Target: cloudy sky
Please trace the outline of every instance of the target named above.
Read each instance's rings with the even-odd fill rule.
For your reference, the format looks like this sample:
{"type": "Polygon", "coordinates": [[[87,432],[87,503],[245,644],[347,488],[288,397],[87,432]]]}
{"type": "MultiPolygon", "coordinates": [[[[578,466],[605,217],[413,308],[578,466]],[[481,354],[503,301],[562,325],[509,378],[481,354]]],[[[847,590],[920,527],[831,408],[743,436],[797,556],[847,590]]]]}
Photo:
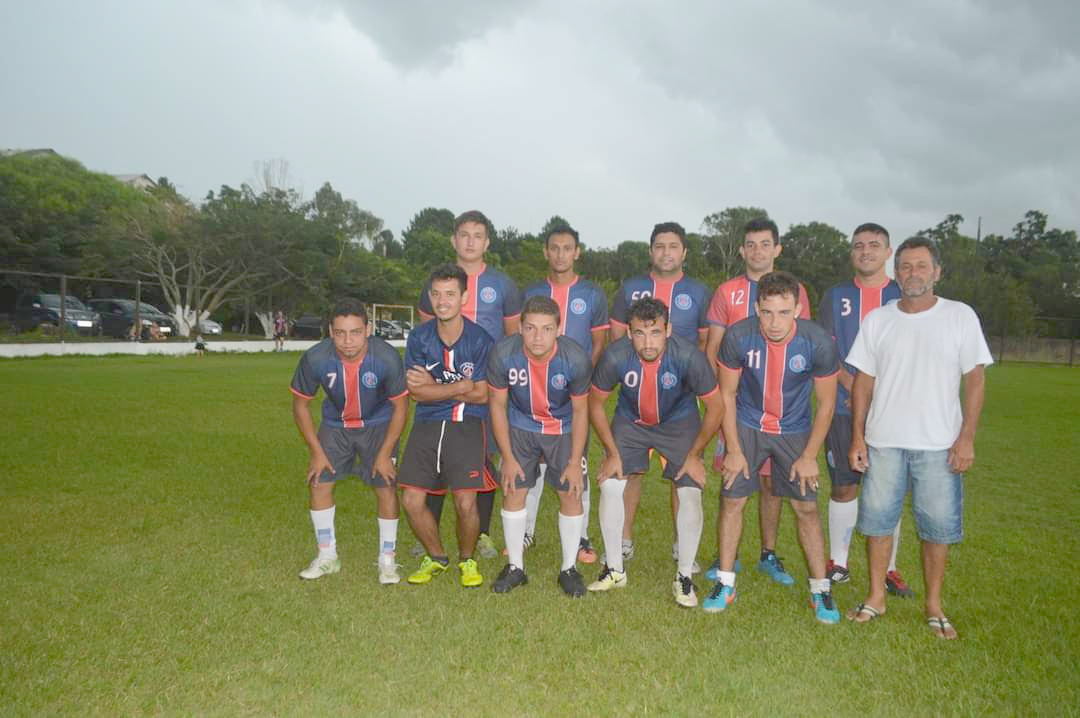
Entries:
{"type": "Polygon", "coordinates": [[[1027,209],[1043,209],[1054,226],[1080,229],[1080,3],[928,0],[908,3],[780,1],[766,3],[565,1],[193,0],[182,1],[0,2],[0,147],[51,147],[98,171],[166,176],[196,200],[218,186],[254,180],[256,162],[285,159],[293,182],[309,197],[325,181],[382,218],[398,234],[421,207],[482,208],[497,224],[534,232],[555,212],[575,223],[590,246],[612,246],[625,239],[646,239],[654,222],[672,219],[696,230],[707,214],[740,204],[765,207],[782,227],[818,219],[848,231],[861,221],[879,221],[901,238],[958,211],[971,234],[981,214],[984,231],[1007,233],[1027,209]]]}

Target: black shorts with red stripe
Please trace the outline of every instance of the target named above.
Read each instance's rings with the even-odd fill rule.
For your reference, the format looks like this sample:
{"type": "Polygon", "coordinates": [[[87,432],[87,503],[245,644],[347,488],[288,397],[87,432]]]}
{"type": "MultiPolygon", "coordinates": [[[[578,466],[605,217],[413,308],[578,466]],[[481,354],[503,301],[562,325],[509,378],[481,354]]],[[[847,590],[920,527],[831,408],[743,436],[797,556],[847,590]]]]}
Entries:
{"type": "Polygon", "coordinates": [[[403,487],[416,489],[432,494],[444,494],[449,491],[491,492],[497,487],[492,468],[487,458],[486,441],[486,421],[467,416],[462,422],[442,421],[419,421],[414,423],[403,455],[397,482],[403,487]]]}

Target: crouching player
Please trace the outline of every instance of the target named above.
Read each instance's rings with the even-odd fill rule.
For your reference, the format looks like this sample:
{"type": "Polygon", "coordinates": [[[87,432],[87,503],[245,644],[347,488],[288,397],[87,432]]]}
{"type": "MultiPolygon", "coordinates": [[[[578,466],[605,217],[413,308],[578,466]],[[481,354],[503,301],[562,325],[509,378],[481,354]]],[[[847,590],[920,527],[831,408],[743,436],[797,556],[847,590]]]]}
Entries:
{"type": "Polygon", "coordinates": [[[835,406],[838,364],[835,342],[824,329],[812,321],[795,319],[801,312],[798,281],[787,272],[772,272],[762,277],[758,285],[757,315],[734,324],[725,334],[720,347],[721,389],[726,407],[723,430],[728,442],[722,469],[723,478],[719,580],[704,601],[704,610],[719,613],[733,604],[735,599],[735,556],[741,537],[743,512],[749,496],[760,490],[759,468],[771,457],[774,468],[772,486],[773,495],[788,498],[796,515],[798,536],[809,567],[811,600],[817,621],[837,624],[840,615],[833,602],[825,565],[824,540],[817,504],[819,473],[817,456],[828,432],[835,406]],[[811,388],[817,397],[817,412],[811,426],[811,388]]]}
{"type": "Polygon", "coordinates": [[[578,598],[586,593],[583,581],[575,566],[584,518],[582,500],[584,483],[583,458],[588,432],[588,396],[591,374],[591,359],[575,341],[559,335],[560,317],[558,305],[549,297],[533,296],[524,303],[521,319],[521,333],[502,339],[492,351],[487,370],[491,424],[502,456],[501,481],[504,494],[501,514],[509,561],[493,584],[494,592],[505,593],[527,582],[523,560],[527,524],[526,497],[538,480],[540,464],[546,465],[544,480],[556,490],[560,503],[558,522],[562,557],[558,584],[567,595],[578,598]]]}
{"type": "Polygon", "coordinates": [[[379,545],[378,563],[380,584],[393,584],[400,581],[395,557],[398,516],[395,459],[397,444],[406,421],[408,398],[401,358],[396,350],[378,337],[369,337],[365,305],[351,297],[338,302],[331,315],[330,336],[304,352],[291,382],[294,419],[309,449],[310,459],[306,476],[310,491],[310,512],[318,547],[318,556],[298,575],[305,579],[315,579],[341,570],[336,548],[334,489],[336,481],[355,474],[372,487],[377,497],[379,545]],[[321,385],[324,395],[321,426],[316,430],[308,407],[321,385]]]}
{"type": "Polygon", "coordinates": [[[627,312],[629,334],[609,345],[602,354],[594,372],[589,401],[590,419],[607,453],[597,476],[600,489],[599,520],[606,550],[606,562],[597,581],[587,587],[592,591],[603,591],[627,585],[621,548],[625,518],[624,493],[628,481],[639,482],[649,466],[649,450],[656,450],[667,462],[663,477],[673,482],[679,501],[676,517],[678,568],[673,587],[676,603],[689,608],[699,603],[691,577],[703,526],[702,490],[707,479],[701,452],[722,423],[723,407],[713,371],[703,353],[692,342],[678,336],[668,336],[668,308],[659,300],[648,296],[634,302],[627,312]],[[621,387],[613,421],[609,427],[603,405],[617,383],[621,387]],[[697,398],[705,402],[705,420],[698,413],[697,398]]]}

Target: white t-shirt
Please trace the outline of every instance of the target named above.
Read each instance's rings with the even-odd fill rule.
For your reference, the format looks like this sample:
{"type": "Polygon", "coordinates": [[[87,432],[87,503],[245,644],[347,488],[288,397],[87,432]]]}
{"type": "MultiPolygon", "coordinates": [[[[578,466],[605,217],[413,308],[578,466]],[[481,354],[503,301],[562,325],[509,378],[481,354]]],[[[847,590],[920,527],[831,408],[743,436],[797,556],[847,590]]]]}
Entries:
{"type": "Polygon", "coordinates": [[[962,375],[981,365],[991,365],[993,360],[976,313],[964,303],[939,297],[929,310],[916,313],[903,313],[896,302],[871,311],[864,319],[845,362],[876,379],[864,434],[870,446],[922,450],[949,449],[958,437],[962,423],[960,388],[962,375]]]}

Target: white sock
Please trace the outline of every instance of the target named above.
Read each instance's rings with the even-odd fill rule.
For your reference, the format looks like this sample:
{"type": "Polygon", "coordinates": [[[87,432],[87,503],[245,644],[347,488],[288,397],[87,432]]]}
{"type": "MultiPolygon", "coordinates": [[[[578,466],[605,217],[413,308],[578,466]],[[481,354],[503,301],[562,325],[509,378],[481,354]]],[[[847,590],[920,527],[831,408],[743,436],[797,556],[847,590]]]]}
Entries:
{"type": "Polygon", "coordinates": [[[584,477],[583,491],[581,499],[583,510],[580,534],[580,538],[587,541],[589,537],[588,530],[589,529],[591,501],[590,500],[591,492],[589,486],[589,479],[586,474],[584,477]]]}
{"type": "Polygon", "coordinates": [[[516,511],[509,511],[501,508],[501,515],[503,526],[504,539],[506,543],[508,562],[517,567],[523,569],[524,540],[527,518],[527,511],[523,509],[516,511]]]}
{"type": "Polygon", "coordinates": [[[835,564],[846,568],[848,563],[850,544],[858,513],[858,498],[848,502],[840,502],[830,499],[828,506],[828,515],[830,550],[830,558],[835,564]]]}
{"type": "Polygon", "coordinates": [[[623,572],[622,543],[622,536],[625,519],[625,509],[623,496],[627,480],[614,478],[609,478],[600,484],[601,493],[598,512],[600,526],[606,554],[606,564],[612,571],[623,572]]]}
{"type": "Polygon", "coordinates": [[[896,559],[900,542],[901,526],[902,519],[898,521],[893,533],[893,539],[892,548],[888,571],[891,572],[896,570],[896,559]]]}
{"type": "Polygon", "coordinates": [[[579,525],[584,516],[567,516],[559,512],[558,517],[558,524],[562,555],[561,572],[575,566],[580,537],[580,530],[579,525]]]}
{"type": "Polygon", "coordinates": [[[336,540],[334,525],[336,505],[323,510],[310,510],[311,519],[316,535],[318,550],[318,558],[323,559],[337,559],[336,540]]]}
{"type": "Polygon", "coordinates": [[[530,488],[526,496],[525,509],[527,513],[525,533],[531,535],[535,536],[535,532],[540,503],[544,488],[544,477],[546,465],[541,464],[539,477],[534,486],[530,488]]]}
{"type": "Polygon", "coordinates": [[[677,493],[679,500],[679,506],[676,517],[678,553],[678,573],[687,577],[692,576],[692,568],[699,546],[704,520],[702,501],[702,491],[698,487],[677,487],[677,493]]]}
{"type": "Polygon", "coordinates": [[[718,571],[718,582],[725,586],[735,587],[736,575],[734,572],[718,571]]]}
{"type": "Polygon", "coordinates": [[[395,553],[396,549],[396,540],[398,524],[398,519],[388,519],[378,518],[379,540],[380,546],[379,553],[395,553]]]}
{"type": "Polygon", "coordinates": [[[827,578],[818,579],[810,578],[808,581],[811,593],[823,593],[830,592],[831,588],[831,581],[827,578]]]}

